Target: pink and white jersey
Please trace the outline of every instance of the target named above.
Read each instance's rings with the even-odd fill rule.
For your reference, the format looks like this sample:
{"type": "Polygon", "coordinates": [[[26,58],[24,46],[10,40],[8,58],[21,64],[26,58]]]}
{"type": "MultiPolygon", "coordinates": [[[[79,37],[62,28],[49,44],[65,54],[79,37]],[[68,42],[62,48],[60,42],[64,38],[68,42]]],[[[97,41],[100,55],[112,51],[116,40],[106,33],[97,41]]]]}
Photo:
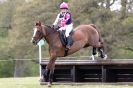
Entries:
{"type": "Polygon", "coordinates": [[[52,24],[54,25],[58,25],[59,27],[63,27],[72,23],[72,20],[71,15],[68,11],[67,13],[60,13],[58,14],[56,19],[54,23],[52,24]]]}

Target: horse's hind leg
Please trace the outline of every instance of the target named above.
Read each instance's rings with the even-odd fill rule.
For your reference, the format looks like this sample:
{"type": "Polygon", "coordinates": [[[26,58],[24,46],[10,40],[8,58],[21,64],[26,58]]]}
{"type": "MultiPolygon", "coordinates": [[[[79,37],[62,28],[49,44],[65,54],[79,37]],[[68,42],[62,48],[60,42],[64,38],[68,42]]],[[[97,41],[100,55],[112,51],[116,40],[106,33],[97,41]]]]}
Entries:
{"type": "Polygon", "coordinates": [[[104,58],[103,50],[100,46],[98,49],[99,54],[100,52],[100,57],[103,58],[104,58]]]}
{"type": "Polygon", "coordinates": [[[107,55],[105,54],[104,47],[99,47],[98,50],[99,54],[100,52],[100,57],[106,60],[107,59],[107,55]]]}
{"type": "Polygon", "coordinates": [[[92,56],[91,57],[93,61],[95,58],[94,56],[97,54],[96,50],[98,49],[95,47],[93,47],[92,52],[92,56]]]}
{"type": "Polygon", "coordinates": [[[93,47],[92,54],[95,55],[96,55],[97,52],[96,51],[97,48],[93,47]]]}

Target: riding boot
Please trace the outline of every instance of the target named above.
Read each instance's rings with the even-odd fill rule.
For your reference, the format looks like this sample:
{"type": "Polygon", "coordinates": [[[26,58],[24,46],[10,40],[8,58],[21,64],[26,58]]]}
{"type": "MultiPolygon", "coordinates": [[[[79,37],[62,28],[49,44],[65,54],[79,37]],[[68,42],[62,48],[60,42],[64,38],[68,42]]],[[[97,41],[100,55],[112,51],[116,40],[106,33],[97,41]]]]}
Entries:
{"type": "Polygon", "coordinates": [[[71,45],[70,47],[71,41],[71,37],[69,36],[65,39],[67,39],[67,43],[66,48],[69,49],[70,49],[71,45]]]}

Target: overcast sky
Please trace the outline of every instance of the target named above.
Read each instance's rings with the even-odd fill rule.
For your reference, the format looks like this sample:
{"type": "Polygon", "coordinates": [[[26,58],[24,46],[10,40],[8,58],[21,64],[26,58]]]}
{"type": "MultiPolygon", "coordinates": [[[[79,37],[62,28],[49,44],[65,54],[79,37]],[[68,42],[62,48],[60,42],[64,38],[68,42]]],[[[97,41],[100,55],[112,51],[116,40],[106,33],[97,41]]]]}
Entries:
{"type": "Polygon", "coordinates": [[[121,0],[117,0],[119,1],[115,1],[115,2],[111,7],[112,12],[114,10],[120,10],[121,6],[121,0]]]}
{"type": "Polygon", "coordinates": [[[8,0],[0,0],[1,2],[6,1],[8,0]]]}

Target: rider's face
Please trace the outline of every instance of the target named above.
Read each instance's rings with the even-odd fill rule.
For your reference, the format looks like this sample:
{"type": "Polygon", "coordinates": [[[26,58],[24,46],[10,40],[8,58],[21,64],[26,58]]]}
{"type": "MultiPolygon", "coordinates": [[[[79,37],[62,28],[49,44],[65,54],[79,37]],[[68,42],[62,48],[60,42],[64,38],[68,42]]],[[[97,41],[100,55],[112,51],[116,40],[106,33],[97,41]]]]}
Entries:
{"type": "Polygon", "coordinates": [[[62,14],[63,13],[67,12],[67,9],[61,9],[62,14]]]}

